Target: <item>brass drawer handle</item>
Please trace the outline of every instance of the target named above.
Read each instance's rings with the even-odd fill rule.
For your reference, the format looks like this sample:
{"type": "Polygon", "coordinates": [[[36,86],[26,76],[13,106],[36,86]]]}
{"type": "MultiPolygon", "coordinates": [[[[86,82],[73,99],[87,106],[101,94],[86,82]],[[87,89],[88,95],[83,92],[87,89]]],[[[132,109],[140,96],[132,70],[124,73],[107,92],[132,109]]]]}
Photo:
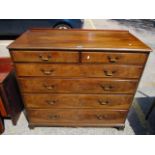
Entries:
{"type": "Polygon", "coordinates": [[[49,55],[45,56],[43,55],[39,55],[39,58],[43,61],[50,61],[48,60],[52,57],[49,55]]]}
{"type": "Polygon", "coordinates": [[[102,88],[103,89],[106,91],[109,91],[113,89],[113,86],[109,85],[100,85],[102,88]]]}
{"type": "Polygon", "coordinates": [[[55,71],[51,69],[51,70],[39,69],[44,73],[42,74],[48,75],[50,75],[55,71]]]}
{"type": "Polygon", "coordinates": [[[52,90],[56,87],[53,85],[43,85],[44,87],[45,88],[49,90],[52,90]]]}
{"type": "Polygon", "coordinates": [[[50,115],[49,118],[51,119],[55,119],[53,120],[58,119],[61,117],[58,115],[50,115]]]}
{"type": "Polygon", "coordinates": [[[99,120],[103,120],[108,118],[108,116],[106,115],[96,115],[96,118],[99,120]]]}
{"type": "Polygon", "coordinates": [[[114,57],[108,56],[109,62],[114,63],[116,63],[118,61],[119,57],[114,57]]]}
{"type": "Polygon", "coordinates": [[[108,76],[112,76],[117,72],[115,71],[110,71],[104,70],[105,75],[108,76]]]}
{"type": "Polygon", "coordinates": [[[105,100],[107,101],[102,100],[98,100],[99,104],[104,105],[110,104],[109,103],[109,101],[105,100]]]}
{"type": "Polygon", "coordinates": [[[46,100],[46,103],[50,105],[52,105],[56,103],[56,100],[46,100]]]}

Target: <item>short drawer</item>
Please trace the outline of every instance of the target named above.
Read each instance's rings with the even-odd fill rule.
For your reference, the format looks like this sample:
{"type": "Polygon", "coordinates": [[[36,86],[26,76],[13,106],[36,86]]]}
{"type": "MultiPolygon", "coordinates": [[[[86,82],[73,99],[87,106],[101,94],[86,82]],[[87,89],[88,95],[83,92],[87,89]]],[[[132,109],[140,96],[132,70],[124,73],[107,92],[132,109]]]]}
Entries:
{"type": "Polygon", "coordinates": [[[79,62],[79,53],[75,51],[67,51],[69,52],[65,51],[13,51],[11,52],[13,59],[13,61],[16,62],[39,62],[50,63],[50,62],[57,63],[57,62],[64,63],[62,62],[69,63],[75,63],[79,62]]]}
{"type": "Polygon", "coordinates": [[[135,80],[130,80],[110,79],[97,78],[93,79],[89,78],[79,79],[68,79],[40,78],[19,78],[19,81],[22,92],[44,92],[63,93],[134,93],[136,89],[137,83],[139,81],[135,80]]]}
{"type": "Polygon", "coordinates": [[[103,64],[61,64],[46,64],[24,63],[17,63],[15,64],[16,68],[16,71],[18,76],[47,76],[70,77],[111,77],[130,78],[139,78],[142,72],[143,68],[142,66],[127,65],[123,65],[103,64]]]}
{"type": "Polygon", "coordinates": [[[129,53],[113,52],[82,52],[82,60],[80,60],[84,63],[105,63],[122,64],[134,64],[141,65],[145,63],[147,59],[147,54],[143,53],[129,53]]]}
{"type": "Polygon", "coordinates": [[[31,123],[46,124],[46,122],[48,126],[48,123],[55,123],[55,125],[62,125],[59,123],[68,123],[71,125],[72,123],[77,125],[80,124],[84,123],[84,125],[91,124],[122,124],[126,121],[125,120],[127,113],[127,111],[108,110],[104,110],[94,109],[93,110],[87,109],[77,109],[79,110],[73,109],[49,109],[36,109],[38,110],[33,109],[29,109],[28,112],[29,119],[31,123]]]}
{"type": "Polygon", "coordinates": [[[121,110],[125,109],[127,110],[132,102],[133,96],[131,95],[110,95],[92,94],[23,94],[23,98],[26,106],[28,108],[98,108],[123,109],[121,110]]]}

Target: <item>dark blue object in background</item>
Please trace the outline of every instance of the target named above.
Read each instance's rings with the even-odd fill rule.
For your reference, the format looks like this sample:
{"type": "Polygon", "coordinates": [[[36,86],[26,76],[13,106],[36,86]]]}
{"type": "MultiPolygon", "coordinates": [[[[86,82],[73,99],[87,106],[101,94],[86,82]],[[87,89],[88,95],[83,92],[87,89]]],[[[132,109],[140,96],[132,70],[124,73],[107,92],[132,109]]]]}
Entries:
{"type": "Polygon", "coordinates": [[[16,36],[16,37],[20,35],[27,30],[31,28],[37,27],[38,28],[42,27],[45,28],[56,28],[61,29],[78,28],[82,28],[84,21],[85,20],[77,19],[1,19],[0,22],[0,36],[4,36],[7,37],[12,36],[16,36]]]}

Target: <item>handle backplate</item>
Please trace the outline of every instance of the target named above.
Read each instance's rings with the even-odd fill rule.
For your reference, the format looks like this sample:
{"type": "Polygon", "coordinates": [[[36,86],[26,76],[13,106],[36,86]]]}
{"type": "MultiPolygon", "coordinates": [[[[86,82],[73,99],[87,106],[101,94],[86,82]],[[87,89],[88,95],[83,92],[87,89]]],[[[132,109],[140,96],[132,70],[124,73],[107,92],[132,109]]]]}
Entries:
{"type": "Polygon", "coordinates": [[[49,61],[51,59],[51,55],[39,55],[39,58],[43,61],[49,61]]]}

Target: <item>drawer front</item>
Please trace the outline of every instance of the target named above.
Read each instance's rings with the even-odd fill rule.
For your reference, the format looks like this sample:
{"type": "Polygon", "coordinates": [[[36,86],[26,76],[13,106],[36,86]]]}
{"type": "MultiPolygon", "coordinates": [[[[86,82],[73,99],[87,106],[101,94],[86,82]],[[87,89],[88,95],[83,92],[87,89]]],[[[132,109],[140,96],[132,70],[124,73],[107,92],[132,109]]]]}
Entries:
{"type": "Polygon", "coordinates": [[[135,80],[118,80],[97,78],[93,79],[89,78],[81,79],[65,79],[37,78],[19,78],[19,82],[21,87],[21,90],[24,92],[44,92],[63,93],[134,93],[135,90],[137,85],[137,81],[135,80]]]}
{"type": "Polygon", "coordinates": [[[75,63],[79,62],[79,53],[74,51],[65,52],[63,51],[12,51],[12,55],[14,62],[43,62],[48,63],[53,62],[58,63],[56,62],[75,63]]]}
{"type": "Polygon", "coordinates": [[[117,65],[107,64],[103,65],[99,64],[100,65],[90,64],[85,64],[81,65],[75,64],[32,64],[25,63],[19,64],[17,62],[16,67],[16,71],[18,76],[49,76],[68,77],[66,76],[75,77],[112,77],[131,78],[139,78],[142,72],[143,67],[142,66],[124,65],[117,65]]]}
{"type": "MultiPolygon", "coordinates": [[[[106,110],[92,109],[94,110],[86,109],[82,109],[78,110],[74,109],[49,109],[36,109],[38,110],[32,109],[34,110],[30,109],[32,110],[28,110],[29,119],[31,123],[37,123],[42,124],[47,123],[69,123],[84,123],[85,125],[90,123],[95,124],[121,124],[125,122],[126,114],[127,116],[127,111],[106,110]]],[[[59,125],[61,124],[57,124],[59,125]]]]}
{"type": "Polygon", "coordinates": [[[23,97],[26,107],[31,108],[109,108],[123,109],[128,109],[132,101],[133,96],[131,95],[104,95],[98,94],[100,95],[92,94],[94,95],[81,94],[77,95],[79,94],[23,94],[23,97]]]}
{"type": "Polygon", "coordinates": [[[141,65],[145,63],[147,59],[147,54],[139,53],[124,53],[108,52],[82,52],[82,62],[85,63],[106,63],[123,64],[134,64],[141,65]]]}

